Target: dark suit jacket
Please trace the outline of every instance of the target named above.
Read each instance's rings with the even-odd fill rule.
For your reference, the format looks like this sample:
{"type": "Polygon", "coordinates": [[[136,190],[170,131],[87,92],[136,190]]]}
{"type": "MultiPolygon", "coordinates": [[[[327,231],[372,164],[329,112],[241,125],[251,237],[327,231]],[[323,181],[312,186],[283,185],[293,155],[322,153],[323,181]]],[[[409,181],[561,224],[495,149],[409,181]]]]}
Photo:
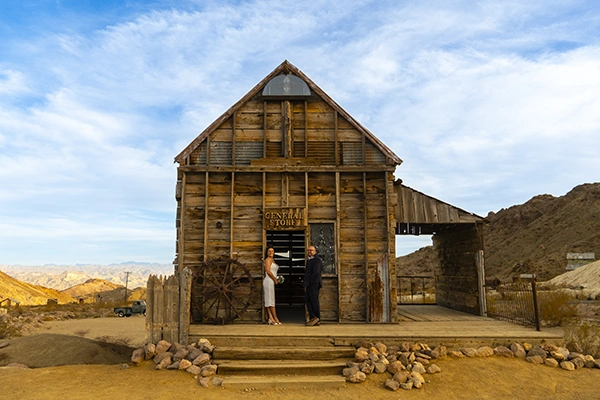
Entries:
{"type": "Polygon", "coordinates": [[[306,289],[310,286],[314,288],[322,288],[322,279],[321,275],[322,273],[323,263],[321,259],[317,254],[313,258],[307,261],[303,285],[306,289]]]}

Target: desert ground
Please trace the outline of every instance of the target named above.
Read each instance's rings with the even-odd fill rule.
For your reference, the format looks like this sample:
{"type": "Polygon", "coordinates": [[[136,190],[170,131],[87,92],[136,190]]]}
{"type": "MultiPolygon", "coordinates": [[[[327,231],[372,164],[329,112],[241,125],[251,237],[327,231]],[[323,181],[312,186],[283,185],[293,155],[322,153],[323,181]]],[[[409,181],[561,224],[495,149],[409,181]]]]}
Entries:
{"type": "Polygon", "coordinates": [[[11,357],[11,361],[31,365],[46,365],[35,368],[22,368],[0,367],[0,399],[113,399],[121,397],[129,399],[179,399],[184,398],[229,399],[312,399],[318,397],[330,399],[419,399],[423,398],[448,400],[457,399],[600,399],[600,369],[584,369],[569,371],[532,364],[522,360],[493,357],[481,359],[445,359],[438,363],[442,370],[440,374],[426,376],[427,382],[422,389],[392,392],[382,387],[389,374],[369,375],[366,382],[333,389],[318,389],[312,388],[292,389],[276,388],[267,390],[208,388],[201,387],[191,374],[181,371],[155,370],[153,361],[144,362],[141,366],[133,366],[128,362],[132,348],[145,342],[144,318],[104,318],[52,321],[20,338],[11,339],[9,346],[0,350],[11,357]],[[109,338],[120,338],[122,342],[128,342],[130,347],[106,344],[109,338]]]}

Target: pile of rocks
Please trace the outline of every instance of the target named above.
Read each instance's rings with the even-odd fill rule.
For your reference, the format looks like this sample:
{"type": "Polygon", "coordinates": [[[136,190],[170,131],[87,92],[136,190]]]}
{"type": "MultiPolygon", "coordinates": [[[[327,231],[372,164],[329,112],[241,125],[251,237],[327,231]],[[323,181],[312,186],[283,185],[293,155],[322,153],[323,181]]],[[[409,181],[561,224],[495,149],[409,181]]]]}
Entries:
{"type": "Polygon", "coordinates": [[[389,373],[392,377],[386,380],[385,387],[391,390],[421,388],[426,381],[422,375],[440,373],[441,369],[434,361],[448,356],[456,358],[471,357],[484,357],[497,356],[509,358],[518,357],[535,364],[542,364],[570,371],[581,368],[600,368],[600,360],[596,360],[590,355],[586,355],[553,345],[534,346],[527,343],[513,343],[508,346],[498,346],[494,348],[487,346],[483,346],[476,348],[467,347],[449,351],[445,346],[437,346],[432,349],[426,344],[418,343],[412,344],[406,342],[398,346],[387,346],[382,343],[370,344],[362,344],[356,349],[354,361],[349,363],[343,371],[344,376],[348,382],[359,383],[365,381],[370,373],[389,373]]]}
{"type": "Polygon", "coordinates": [[[221,386],[223,380],[215,375],[217,374],[217,365],[212,364],[211,357],[215,347],[206,339],[199,339],[198,342],[186,346],[178,343],[170,343],[166,340],[162,340],[155,344],[150,343],[141,348],[134,350],[131,359],[132,363],[138,365],[147,360],[153,360],[156,365],[155,369],[159,370],[163,369],[172,370],[183,370],[193,375],[197,379],[199,384],[204,387],[215,386],[221,386]]]}
{"type": "Polygon", "coordinates": [[[369,374],[374,373],[378,374],[389,373],[392,377],[385,382],[385,387],[391,390],[421,388],[425,381],[424,374],[433,374],[441,372],[441,368],[432,361],[447,355],[447,349],[443,345],[431,349],[428,345],[419,343],[411,344],[406,342],[398,346],[387,346],[382,343],[364,344],[357,348],[354,361],[349,363],[342,373],[348,382],[357,383],[364,382],[369,374]]]}

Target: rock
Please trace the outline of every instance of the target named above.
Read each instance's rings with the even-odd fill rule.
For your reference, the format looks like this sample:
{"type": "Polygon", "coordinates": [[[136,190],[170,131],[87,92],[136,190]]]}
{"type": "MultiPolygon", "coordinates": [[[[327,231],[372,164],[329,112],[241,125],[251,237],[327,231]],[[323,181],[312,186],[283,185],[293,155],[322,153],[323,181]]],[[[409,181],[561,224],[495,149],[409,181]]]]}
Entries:
{"type": "Polygon", "coordinates": [[[361,362],[365,361],[369,359],[369,354],[367,350],[365,349],[359,348],[355,353],[355,360],[359,362],[361,362]]]}
{"type": "Polygon", "coordinates": [[[27,365],[19,363],[10,363],[6,365],[6,368],[26,369],[30,369],[29,368],[27,365]]]}
{"type": "Polygon", "coordinates": [[[375,347],[379,352],[380,354],[384,354],[387,353],[387,346],[385,344],[381,343],[377,343],[376,342],[375,347]]]}
{"type": "Polygon", "coordinates": [[[201,371],[201,368],[195,365],[191,365],[186,369],[186,373],[187,372],[194,375],[200,375],[201,371]]]}
{"type": "MultiPolygon", "coordinates": [[[[433,349],[433,352],[437,352],[438,353],[438,357],[436,358],[442,358],[447,356],[447,347],[445,346],[438,346],[433,349]]],[[[433,356],[432,354],[432,358],[434,358],[433,356]]]]}
{"type": "Polygon", "coordinates": [[[411,380],[410,380],[405,383],[401,383],[400,386],[402,389],[407,390],[411,390],[413,388],[414,382],[411,380]]]}
{"type": "Polygon", "coordinates": [[[396,380],[397,382],[401,384],[406,382],[409,380],[410,376],[410,372],[403,370],[404,371],[400,371],[395,374],[394,375],[392,379],[396,380]]]}
{"type": "Polygon", "coordinates": [[[167,367],[168,370],[175,370],[179,369],[180,365],[180,361],[176,361],[167,367]]]}
{"type": "Polygon", "coordinates": [[[401,384],[393,379],[389,379],[384,383],[384,387],[390,390],[395,391],[399,389],[401,384]]]}
{"type": "Polygon", "coordinates": [[[463,358],[464,356],[464,354],[460,351],[455,351],[451,350],[453,351],[448,351],[447,354],[448,356],[456,358],[463,358]]]}
{"type": "Polygon", "coordinates": [[[536,347],[532,347],[527,353],[528,358],[529,357],[534,356],[538,356],[542,358],[543,359],[547,358],[548,355],[547,352],[540,347],[538,346],[534,346],[536,347]]]}
{"type": "Polygon", "coordinates": [[[139,348],[135,350],[134,350],[131,357],[131,362],[137,365],[138,365],[143,361],[145,360],[145,352],[144,348],[139,348]]]}
{"type": "Polygon", "coordinates": [[[587,355],[585,356],[584,357],[585,365],[583,365],[587,368],[594,368],[596,363],[595,359],[591,355],[587,355]]]}
{"type": "Polygon", "coordinates": [[[378,356],[380,355],[378,354],[381,354],[378,349],[374,346],[371,346],[369,349],[369,354],[374,354],[378,356]]]}
{"type": "Polygon", "coordinates": [[[174,354],[173,359],[175,361],[180,361],[186,358],[189,353],[189,349],[188,351],[187,348],[181,348],[174,354]]]}
{"type": "Polygon", "coordinates": [[[379,359],[379,354],[373,353],[374,352],[369,352],[368,356],[368,360],[372,362],[377,362],[379,359]]]}
{"type": "MultiPolygon", "coordinates": [[[[172,361],[171,356],[164,356],[166,357],[161,357],[161,359],[156,365],[155,369],[160,370],[165,369],[171,365],[172,361]]],[[[161,355],[164,354],[166,353],[161,353],[161,355]]],[[[155,356],[155,360],[156,362],[156,358],[155,356]]]]}
{"type": "Polygon", "coordinates": [[[347,381],[353,383],[360,383],[365,381],[366,379],[366,374],[365,374],[362,372],[359,371],[347,378],[347,381]]]}
{"type": "Polygon", "coordinates": [[[415,360],[415,362],[418,362],[425,366],[429,365],[430,363],[429,359],[425,359],[420,357],[416,357],[415,360]]]}
{"type": "Polygon", "coordinates": [[[203,351],[197,348],[193,348],[193,349],[189,351],[188,355],[186,357],[187,360],[192,361],[193,361],[198,357],[203,354],[205,354],[203,351]]]}
{"type": "Polygon", "coordinates": [[[412,345],[410,351],[413,352],[417,352],[423,349],[423,348],[420,343],[416,343],[412,345]]]}
{"type": "Polygon", "coordinates": [[[211,380],[211,384],[214,386],[221,387],[223,382],[223,379],[215,376],[211,380]]]}
{"type": "Polygon", "coordinates": [[[181,359],[183,360],[179,361],[179,369],[186,370],[191,366],[192,366],[192,362],[186,359],[181,359]]]}
{"type": "Polygon", "coordinates": [[[550,352],[559,350],[558,349],[558,347],[554,345],[548,344],[544,345],[540,347],[545,351],[549,353],[550,352]]]}
{"type": "Polygon", "coordinates": [[[176,342],[172,344],[168,351],[173,352],[171,353],[176,354],[179,350],[184,349],[187,347],[179,343],[176,342]]]}
{"type": "Polygon", "coordinates": [[[406,342],[403,342],[400,346],[400,352],[410,352],[411,347],[410,343],[406,342]]]}
{"type": "Polygon", "coordinates": [[[581,353],[575,352],[571,352],[567,355],[566,360],[571,361],[571,360],[579,357],[583,358],[583,355],[581,353]]]}
{"type": "Polygon", "coordinates": [[[127,364],[122,364],[120,369],[123,370],[129,369],[129,365],[127,364]]]}
{"type": "Polygon", "coordinates": [[[521,344],[515,342],[510,345],[510,349],[513,353],[515,357],[523,358],[527,357],[525,356],[527,355],[525,350],[521,344]]]}
{"type": "Polygon", "coordinates": [[[563,361],[566,359],[564,354],[562,352],[556,351],[551,351],[549,356],[558,361],[563,361]]]}
{"type": "Polygon", "coordinates": [[[545,359],[540,356],[536,355],[534,356],[527,356],[526,359],[527,361],[532,363],[535,364],[543,364],[545,359]]]}
{"type": "Polygon", "coordinates": [[[526,352],[528,352],[533,346],[530,344],[525,342],[524,344],[523,342],[523,347],[526,352]]]}
{"type": "Polygon", "coordinates": [[[215,375],[217,372],[217,365],[207,365],[201,368],[201,370],[200,375],[203,377],[207,377],[215,375]]]}
{"type": "Polygon", "coordinates": [[[360,371],[366,374],[367,375],[371,374],[374,370],[375,367],[373,363],[363,363],[365,364],[361,367],[360,371]]]}
{"type": "Polygon", "coordinates": [[[573,359],[572,358],[571,363],[573,363],[577,369],[584,368],[585,364],[585,362],[583,358],[577,357],[573,359]]]}
{"type": "Polygon", "coordinates": [[[199,379],[198,380],[199,385],[200,385],[206,388],[210,387],[211,383],[211,382],[210,378],[204,377],[199,379]]]}
{"type": "Polygon", "coordinates": [[[5,340],[1,341],[0,342],[0,349],[9,346],[10,342],[5,340]]]}
{"type": "Polygon", "coordinates": [[[201,366],[205,365],[210,362],[210,355],[206,353],[203,353],[200,355],[195,359],[192,362],[193,365],[201,366]]]}
{"type": "Polygon", "coordinates": [[[342,375],[346,378],[348,378],[353,375],[360,371],[360,369],[357,365],[351,367],[345,368],[342,371],[342,375]]]}
{"type": "Polygon", "coordinates": [[[153,358],[156,354],[156,345],[152,344],[154,343],[149,343],[144,346],[145,354],[145,360],[149,360],[153,358]]]}
{"type": "Polygon", "coordinates": [[[427,354],[426,354],[422,352],[416,352],[415,355],[416,358],[420,358],[430,360],[432,357],[427,354]]]}
{"type": "Polygon", "coordinates": [[[504,357],[508,358],[512,358],[515,356],[513,352],[508,348],[504,346],[499,346],[494,349],[494,354],[504,357]]]}
{"type": "Polygon", "coordinates": [[[153,360],[157,364],[161,363],[164,360],[162,359],[168,358],[169,360],[169,366],[172,361],[172,358],[173,354],[169,352],[161,352],[155,356],[153,360]]]}
{"type": "Polygon", "coordinates": [[[460,351],[467,357],[475,357],[477,352],[477,350],[473,348],[464,348],[460,351]]]}
{"type": "Polygon", "coordinates": [[[546,358],[548,359],[544,360],[544,364],[547,366],[554,367],[558,367],[559,365],[559,363],[556,359],[552,358],[546,358]]]}
{"type": "Polygon", "coordinates": [[[439,373],[441,372],[441,368],[439,366],[435,364],[431,364],[427,369],[426,371],[428,374],[432,374],[439,373]]]}
{"type": "Polygon", "coordinates": [[[390,362],[384,355],[381,355],[378,362],[380,362],[387,366],[388,364],[389,366],[390,362]]]}
{"type": "Polygon", "coordinates": [[[396,361],[392,363],[390,363],[387,367],[387,371],[393,375],[393,374],[397,373],[397,372],[405,369],[405,367],[400,361],[396,361]]]}
{"type": "Polygon", "coordinates": [[[436,347],[435,349],[431,350],[428,354],[429,355],[431,359],[436,359],[441,357],[439,352],[436,347]]]}
{"type": "Polygon", "coordinates": [[[425,380],[420,373],[413,371],[409,379],[413,382],[413,387],[416,388],[421,388],[422,386],[425,382],[425,380]]]}
{"type": "Polygon", "coordinates": [[[565,370],[570,371],[571,371],[575,370],[575,366],[572,362],[568,361],[564,361],[560,363],[560,367],[565,370]]]}
{"type": "Polygon", "coordinates": [[[564,357],[563,359],[567,360],[568,357],[570,353],[568,349],[564,347],[558,347],[557,352],[560,352],[564,357]]]}
{"type": "Polygon", "coordinates": [[[157,355],[168,351],[171,346],[171,343],[170,343],[165,340],[162,340],[158,342],[155,347],[156,353],[157,355]]]}
{"type": "Polygon", "coordinates": [[[198,340],[197,347],[198,348],[208,354],[212,354],[214,350],[215,346],[212,345],[208,339],[202,338],[198,340]]]}
{"type": "Polygon", "coordinates": [[[373,372],[378,373],[376,374],[381,374],[387,371],[387,365],[382,362],[378,362],[374,364],[374,368],[373,372]]]}
{"type": "Polygon", "coordinates": [[[398,355],[397,360],[405,366],[407,366],[410,364],[409,359],[410,353],[408,352],[403,352],[398,355]]]}
{"type": "Polygon", "coordinates": [[[415,361],[412,365],[411,372],[415,372],[421,374],[425,373],[426,371],[426,370],[422,363],[418,362],[415,361]]]}
{"type": "Polygon", "coordinates": [[[480,347],[476,350],[475,355],[477,357],[488,357],[493,355],[494,354],[494,350],[491,347],[487,346],[483,346],[481,347],[480,347]]]}

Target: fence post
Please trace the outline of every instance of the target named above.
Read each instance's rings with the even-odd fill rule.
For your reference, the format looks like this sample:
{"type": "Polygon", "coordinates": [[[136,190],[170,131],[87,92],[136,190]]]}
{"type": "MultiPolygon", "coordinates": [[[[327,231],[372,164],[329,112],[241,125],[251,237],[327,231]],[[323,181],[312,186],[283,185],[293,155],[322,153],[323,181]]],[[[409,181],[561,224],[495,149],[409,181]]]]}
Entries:
{"type": "Polygon", "coordinates": [[[480,316],[487,317],[487,303],[485,287],[485,279],[484,256],[484,250],[478,250],[476,254],[477,277],[478,281],[479,300],[480,310],[480,316]]]}
{"type": "Polygon", "coordinates": [[[541,331],[541,326],[539,313],[537,295],[536,282],[536,278],[535,274],[533,274],[531,283],[532,287],[532,294],[534,311],[535,321],[536,331],[541,331]]]}

